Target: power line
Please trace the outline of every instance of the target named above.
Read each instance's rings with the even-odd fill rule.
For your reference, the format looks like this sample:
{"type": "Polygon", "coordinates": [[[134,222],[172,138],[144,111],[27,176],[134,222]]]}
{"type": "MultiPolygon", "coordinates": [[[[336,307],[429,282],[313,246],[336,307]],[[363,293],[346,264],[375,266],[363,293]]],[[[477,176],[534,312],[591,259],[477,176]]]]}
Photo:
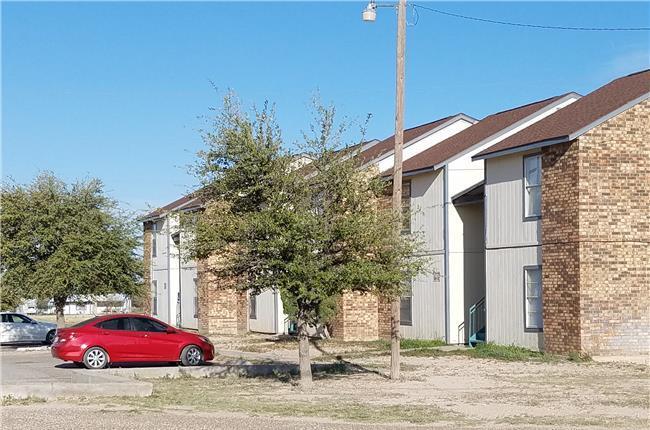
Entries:
{"type": "Polygon", "coordinates": [[[580,31],[650,31],[650,27],[580,27],[562,26],[540,25],[502,21],[475,17],[452,13],[429,7],[416,4],[412,4],[413,8],[418,8],[443,15],[469,20],[477,21],[487,23],[518,27],[557,30],[580,31]]]}

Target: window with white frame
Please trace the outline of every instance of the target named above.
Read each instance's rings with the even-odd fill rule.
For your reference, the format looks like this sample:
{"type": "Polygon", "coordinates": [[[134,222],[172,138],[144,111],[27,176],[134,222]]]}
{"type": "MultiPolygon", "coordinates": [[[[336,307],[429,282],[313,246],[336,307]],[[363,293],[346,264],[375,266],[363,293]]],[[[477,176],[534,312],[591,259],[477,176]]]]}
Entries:
{"type": "Polygon", "coordinates": [[[257,319],[257,300],[256,302],[257,295],[252,293],[251,292],[249,299],[249,318],[252,319],[257,319]]]}
{"type": "Polygon", "coordinates": [[[194,310],[193,315],[194,313],[194,318],[198,318],[198,311],[199,307],[198,298],[198,278],[193,278],[194,286],[194,310]]]}
{"type": "Polygon", "coordinates": [[[152,244],[151,255],[154,259],[157,255],[157,224],[155,221],[152,225],[152,233],[151,231],[152,237],[152,244]]]}
{"type": "Polygon", "coordinates": [[[542,178],[541,171],[541,155],[538,154],[524,157],[524,209],[525,217],[541,217],[541,182],[542,178]]]}
{"type": "Polygon", "coordinates": [[[400,302],[400,325],[411,326],[412,324],[412,279],[408,279],[405,283],[401,297],[400,302]]]}
{"type": "Polygon", "coordinates": [[[157,281],[153,279],[152,284],[152,312],[153,316],[158,314],[158,290],[157,281]]]}
{"type": "Polygon", "coordinates": [[[524,267],[525,295],[525,329],[540,330],[543,328],[542,306],[542,270],[540,266],[524,267]]]}

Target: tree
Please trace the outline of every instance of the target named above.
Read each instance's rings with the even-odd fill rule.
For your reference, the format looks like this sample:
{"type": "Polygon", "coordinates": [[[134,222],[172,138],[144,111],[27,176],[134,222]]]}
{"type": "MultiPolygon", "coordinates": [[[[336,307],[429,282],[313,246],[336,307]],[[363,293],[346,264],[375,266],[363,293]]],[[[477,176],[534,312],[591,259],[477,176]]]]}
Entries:
{"type": "Polygon", "coordinates": [[[335,312],[337,299],[345,291],[357,291],[394,297],[400,293],[403,280],[421,269],[421,262],[413,257],[418,241],[395,234],[398,217],[381,203],[385,197],[385,183],[372,172],[359,170],[351,149],[338,151],[348,126],[335,123],[335,108],[316,105],[315,120],[305,138],[305,157],[312,161],[305,166],[297,167],[295,160],[284,148],[279,128],[275,122],[273,109],[267,104],[250,119],[231,95],[225,98],[223,108],[214,122],[215,131],[205,134],[207,149],[199,153],[197,172],[203,186],[199,193],[206,204],[204,212],[196,218],[194,240],[189,242],[190,252],[196,258],[218,257],[219,266],[212,269],[220,276],[238,278],[238,287],[256,294],[271,287],[279,289],[286,312],[297,321],[298,329],[301,385],[308,387],[312,384],[308,328],[328,322],[335,312]]]}
{"type": "Polygon", "coordinates": [[[115,292],[136,295],[141,291],[141,259],[135,254],[139,244],[139,232],[129,218],[119,212],[116,203],[105,195],[101,181],[93,179],[68,185],[50,173],[42,173],[30,185],[3,184],[1,191],[0,223],[2,224],[0,250],[0,268],[3,296],[24,298],[53,299],[56,308],[57,324],[64,327],[64,306],[71,296],[107,294],[115,292]]]}

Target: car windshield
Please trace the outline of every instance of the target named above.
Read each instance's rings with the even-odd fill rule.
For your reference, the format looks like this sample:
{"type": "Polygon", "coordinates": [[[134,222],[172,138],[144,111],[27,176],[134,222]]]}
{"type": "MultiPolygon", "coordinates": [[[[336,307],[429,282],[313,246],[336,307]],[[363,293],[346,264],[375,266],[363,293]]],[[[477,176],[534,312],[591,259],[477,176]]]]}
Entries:
{"type": "Polygon", "coordinates": [[[101,317],[93,317],[95,318],[88,319],[80,322],[69,327],[70,328],[78,328],[84,326],[93,322],[99,319],[101,317]]]}

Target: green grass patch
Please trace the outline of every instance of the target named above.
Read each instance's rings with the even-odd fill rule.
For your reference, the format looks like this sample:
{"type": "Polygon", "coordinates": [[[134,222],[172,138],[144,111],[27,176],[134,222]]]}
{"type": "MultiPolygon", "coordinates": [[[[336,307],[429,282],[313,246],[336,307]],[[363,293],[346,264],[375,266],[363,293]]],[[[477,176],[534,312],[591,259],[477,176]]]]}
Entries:
{"type": "Polygon", "coordinates": [[[316,399],[307,398],[301,399],[301,393],[288,389],[285,383],[266,380],[239,378],[224,378],[218,379],[208,378],[204,379],[151,380],[154,384],[153,394],[148,397],[122,397],[106,399],[112,404],[122,405],[139,410],[157,410],[187,408],[200,411],[217,411],[240,412],[250,414],[302,417],[319,417],[339,420],[374,423],[405,422],[423,424],[464,418],[432,405],[386,405],[365,403],[355,399],[346,400],[338,396],[325,396],[314,392],[316,399]]]}
{"type": "Polygon", "coordinates": [[[435,349],[428,349],[424,348],[404,351],[402,354],[406,356],[419,357],[465,356],[473,358],[492,359],[504,361],[523,361],[546,362],[554,362],[569,361],[583,363],[592,361],[590,357],[584,354],[571,354],[564,356],[535,351],[525,348],[513,345],[502,345],[491,343],[480,343],[476,347],[449,351],[443,351],[435,349]]]}
{"type": "Polygon", "coordinates": [[[439,339],[425,340],[427,339],[409,339],[405,338],[400,340],[400,345],[401,349],[412,349],[433,348],[443,346],[447,344],[443,340],[439,339]]]}
{"type": "Polygon", "coordinates": [[[25,398],[17,398],[11,395],[7,395],[2,397],[1,404],[3,406],[12,406],[17,405],[24,406],[33,404],[38,403],[42,403],[46,402],[46,399],[39,397],[34,396],[30,396],[25,398]]]}

